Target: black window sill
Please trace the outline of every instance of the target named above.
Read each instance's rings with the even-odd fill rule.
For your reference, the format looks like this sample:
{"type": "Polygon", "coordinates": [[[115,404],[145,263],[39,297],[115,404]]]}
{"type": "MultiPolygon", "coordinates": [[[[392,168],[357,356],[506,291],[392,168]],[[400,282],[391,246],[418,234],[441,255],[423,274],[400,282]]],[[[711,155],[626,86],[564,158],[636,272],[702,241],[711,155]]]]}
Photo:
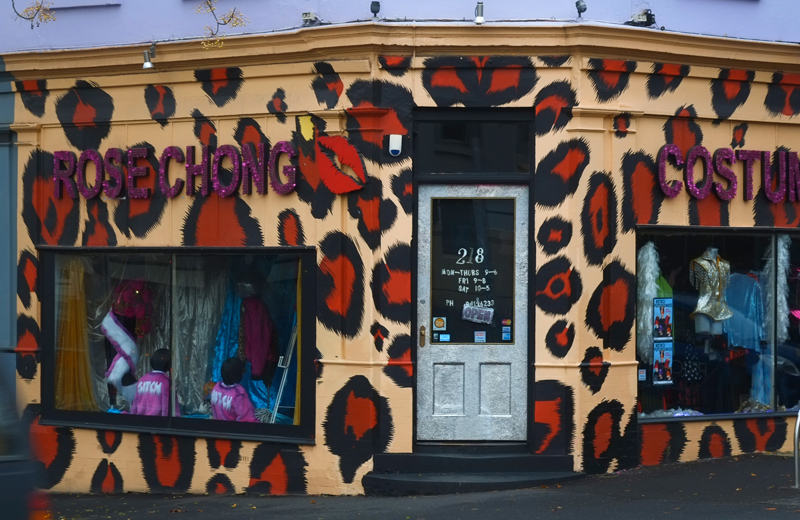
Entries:
{"type": "Polygon", "coordinates": [[[168,436],[177,436],[199,438],[208,438],[231,439],[247,441],[297,445],[316,445],[315,439],[300,435],[294,436],[290,435],[258,434],[224,431],[220,431],[174,428],[165,428],[112,424],[107,423],[103,424],[92,422],[83,422],[48,419],[40,417],[39,424],[46,426],[52,426],[94,430],[105,430],[135,433],[143,433],[168,436]]]}
{"type": "Polygon", "coordinates": [[[750,419],[772,418],[779,417],[793,417],[798,415],[798,411],[780,411],[778,412],[737,413],[700,415],[688,416],[649,418],[642,418],[637,416],[638,424],[650,424],[680,422],[707,422],[750,419]]]}

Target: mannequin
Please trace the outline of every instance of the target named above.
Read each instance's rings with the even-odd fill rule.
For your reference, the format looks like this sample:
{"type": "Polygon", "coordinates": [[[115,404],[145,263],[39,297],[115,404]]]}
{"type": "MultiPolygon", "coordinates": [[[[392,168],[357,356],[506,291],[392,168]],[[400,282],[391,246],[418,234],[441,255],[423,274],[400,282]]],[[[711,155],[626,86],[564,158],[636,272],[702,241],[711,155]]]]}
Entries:
{"type": "Polygon", "coordinates": [[[723,331],[723,322],[734,315],[727,305],[726,296],[726,291],[730,278],[730,264],[719,257],[717,248],[709,246],[702,255],[690,262],[690,283],[699,290],[698,302],[695,310],[691,315],[695,320],[695,326],[697,334],[721,335],[723,331]]]}

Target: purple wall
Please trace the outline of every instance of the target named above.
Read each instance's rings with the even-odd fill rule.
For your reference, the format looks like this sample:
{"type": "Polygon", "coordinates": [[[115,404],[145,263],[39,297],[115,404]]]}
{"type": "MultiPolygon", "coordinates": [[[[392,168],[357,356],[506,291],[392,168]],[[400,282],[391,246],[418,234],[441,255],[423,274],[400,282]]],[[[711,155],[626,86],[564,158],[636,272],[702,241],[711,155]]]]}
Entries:
{"type": "MultiPolygon", "coordinates": [[[[15,17],[8,0],[0,3],[0,54],[19,51],[79,48],[139,44],[147,42],[199,37],[212,16],[194,14],[200,0],[53,0],[57,20],[32,30],[29,23],[15,17]]],[[[669,31],[774,41],[800,40],[800,11],[792,0],[585,0],[588,8],[582,18],[584,23],[600,23],[621,24],[646,8],[652,9],[659,27],[663,26],[669,31]]],[[[251,21],[244,30],[251,33],[300,29],[302,12],[313,11],[324,21],[337,24],[371,19],[370,0],[218,0],[218,12],[225,12],[234,6],[239,7],[251,21]]],[[[574,24],[577,14],[574,1],[524,2],[517,0],[484,0],[487,25],[502,20],[532,23],[536,20],[554,20],[574,24]]],[[[380,17],[389,20],[472,20],[476,1],[382,0],[380,17]]],[[[27,0],[17,0],[18,9],[24,8],[27,0]]],[[[232,29],[229,34],[239,33],[243,29],[232,29]]]]}

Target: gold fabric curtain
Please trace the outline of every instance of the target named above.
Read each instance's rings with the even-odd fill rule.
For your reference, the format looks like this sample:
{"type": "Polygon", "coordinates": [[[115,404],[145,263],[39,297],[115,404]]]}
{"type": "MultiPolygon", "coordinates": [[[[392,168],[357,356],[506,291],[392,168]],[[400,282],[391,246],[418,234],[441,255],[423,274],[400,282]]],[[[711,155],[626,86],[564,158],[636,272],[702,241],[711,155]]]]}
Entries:
{"type": "Polygon", "coordinates": [[[55,396],[56,408],[64,410],[93,411],[99,410],[92,387],[88,337],[87,306],[84,282],[85,272],[83,262],[79,257],[68,260],[63,270],[60,282],[60,308],[57,323],[56,382],[56,392],[55,396]]]}

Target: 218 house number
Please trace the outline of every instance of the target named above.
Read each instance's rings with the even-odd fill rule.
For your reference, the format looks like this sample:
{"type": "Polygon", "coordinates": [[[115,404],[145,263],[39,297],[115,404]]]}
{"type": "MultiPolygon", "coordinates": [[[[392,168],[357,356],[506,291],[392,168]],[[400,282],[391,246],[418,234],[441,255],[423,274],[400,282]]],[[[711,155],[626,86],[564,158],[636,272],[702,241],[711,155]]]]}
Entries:
{"type": "Polygon", "coordinates": [[[459,257],[456,263],[460,265],[465,264],[471,264],[475,263],[479,264],[483,263],[484,259],[484,248],[478,248],[476,252],[473,248],[469,248],[469,255],[466,248],[460,248],[458,251],[459,257]],[[473,253],[475,254],[473,258],[473,253]]]}

